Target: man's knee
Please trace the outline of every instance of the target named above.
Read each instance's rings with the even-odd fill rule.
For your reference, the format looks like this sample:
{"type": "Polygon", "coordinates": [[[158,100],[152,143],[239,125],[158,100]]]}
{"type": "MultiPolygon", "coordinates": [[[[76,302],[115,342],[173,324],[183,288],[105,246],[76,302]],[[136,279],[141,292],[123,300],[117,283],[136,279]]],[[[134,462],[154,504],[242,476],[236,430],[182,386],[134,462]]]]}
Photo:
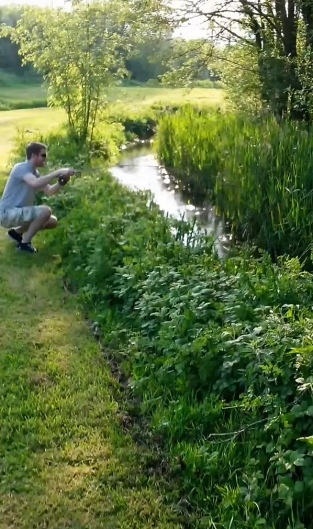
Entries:
{"type": "Polygon", "coordinates": [[[53,229],[57,227],[58,223],[58,222],[57,218],[53,215],[51,215],[49,219],[44,226],[44,229],[53,229]]]}
{"type": "Polygon", "coordinates": [[[46,222],[50,219],[52,212],[50,207],[45,205],[42,205],[38,206],[39,215],[38,216],[44,220],[46,222]]]}

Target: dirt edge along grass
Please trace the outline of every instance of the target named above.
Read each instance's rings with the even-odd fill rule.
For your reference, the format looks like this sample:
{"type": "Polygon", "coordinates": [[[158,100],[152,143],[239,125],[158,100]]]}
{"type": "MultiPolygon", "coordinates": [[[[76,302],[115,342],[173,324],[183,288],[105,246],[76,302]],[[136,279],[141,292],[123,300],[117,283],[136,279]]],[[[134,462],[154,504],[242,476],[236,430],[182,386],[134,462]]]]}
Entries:
{"type": "Polygon", "coordinates": [[[20,256],[1,230],[1,247],[0,252],[2,315],[0,327],[2,389],[0,396],[1,479],[0,484],[0,528],[14,527],[24,528],[49,526],[53,529],[62,529],[71,525],[83,529],[117,528],[147,529],[151,527],[162,529],[178,529],[182,527],[166,477],[149,471],[154,463],[154,455],[144,446],[133,443],[127,429],[121,430],[122,401],[115,400],[113,393],[119,391],[97,344],[90,335],[74,296],[62,289],[62,279],[57,269],[58,259],[45,239],[45,234],[39,235],[41,251],[34,260],[29,256],[20,256]]]}

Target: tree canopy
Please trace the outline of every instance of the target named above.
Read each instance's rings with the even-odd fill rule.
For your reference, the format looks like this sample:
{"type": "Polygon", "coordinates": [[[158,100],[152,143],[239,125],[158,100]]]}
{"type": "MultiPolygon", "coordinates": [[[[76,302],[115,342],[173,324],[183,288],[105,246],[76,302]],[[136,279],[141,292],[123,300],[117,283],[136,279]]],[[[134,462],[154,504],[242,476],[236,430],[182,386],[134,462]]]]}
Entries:
{"type": "MultiPolygon", "coordinates": [[[[207,28],[207,37],[202,39],[202,53],[208,65],[214,63],[217,68],[223,71],[223,63],[230,74],[229,64],[237,62],[239,50],[248,58],[247,64],[241,59],[233,68],[251,70],[253,82],[249,88],[246,82],[245,88],[250,90],[255,89],[261,99],[271,110],[280,115],[287,112],[291,117],[310,120],[312,112],[312,90],[313,72],[312,68],[313,50],[313,2],[309,0],[224,0],[213,3],[206,0],[183,0],[177,4],[176,17],[186,24],[198,17],[207,28]]],[[[234,77],[229,75],[228,82],[234,77]]]]}

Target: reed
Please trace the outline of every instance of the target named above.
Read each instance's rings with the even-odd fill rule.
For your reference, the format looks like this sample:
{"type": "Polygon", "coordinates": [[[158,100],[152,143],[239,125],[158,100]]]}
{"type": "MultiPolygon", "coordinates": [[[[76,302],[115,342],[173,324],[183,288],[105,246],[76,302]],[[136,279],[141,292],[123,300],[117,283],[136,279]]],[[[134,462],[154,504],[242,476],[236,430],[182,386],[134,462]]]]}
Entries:
{"type": "Polygon", "coordinates": [[[271,115],[257,118],[213,111],[202,114],[189,107],[181,108],[175,115],[164,116],[159,123],[157,143],[157,150],[160,161],[173,171],[183,185],[187,185],[194,194],[214,203],[217,213],[230,221],[233,233],[237,239],[251,241],[275,256],[283,254],[305,258],[311,255],[313,223],[313,137],[301,124],[285,122],[277,123],[271,115]]]}

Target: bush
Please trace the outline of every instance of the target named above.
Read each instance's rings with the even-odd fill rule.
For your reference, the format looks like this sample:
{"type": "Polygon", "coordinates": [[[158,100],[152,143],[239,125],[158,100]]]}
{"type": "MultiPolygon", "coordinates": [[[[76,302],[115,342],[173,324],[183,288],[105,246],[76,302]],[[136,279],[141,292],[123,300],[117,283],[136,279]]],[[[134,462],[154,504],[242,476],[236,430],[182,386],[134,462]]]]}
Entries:
{"type": "Polygon", "coordinates": [[[25,100],[23,99],[13,100],[15,101],[11,100],[0,99],[0,111],[13,110],[32,108],[42,108],[47,106],[47,102],[46,98],[42,99],[35,99],[29,100],[30,99],[25,100]]]}
{"type": "Polygon", "coordinates": [[[95,128],[92,141],[87,145],[81,145],[68,135],[68,130],[66,124],[64,124],[52,133],[46,135],[35,133],[19,128],[17,130],[15,141],[15,146],[12,152],[10,163],[14,163],[25,157],[25,146],[32,141],[40,141],[48,145],[48,161],[47,170],[49,170],[56,162],[63,166],[74,165],[78,168],[83,167],[89,162],[91,158],[103,162],[111,163],[119,154],[119,150],[124,144],[137,138],[142,139],[148,139],[155,133],[156,120],[148,116],[138,116],[130,114],[127,116],[112,116],[112,109],[109,109],[95,128]]]}
{"type": "Polygon", "coordinates": [[[159,122],[157,143],[159,158],[192,193],[203,200],[212,200],[216,207],[216,212],[230,221],[235,238],[249,241],[266,250],[275,257],[282,254],[309,259],[312,247],[313,217],[313,138],[301,124],[288,122],[278,123],[270,116],[255,118],[242,115],[211,111],[204,113],[185,107],[173,115],[164,115],[159,122]]]}
{"type": "Polygon", "coordinates": [[[162,86],[159,81],[158,79],[150,79],[146,82],[145,86],[153,88],[162,88],[162,86]]]}
{"type": "Polygon", "coordinates": [[[43,81],[40,77],[29,72],[23,75],[18,75],[0,69],[0,111],[47,107],[47,97],[41,89],[41,85],[43,81]]]}
{"type": "Polygon", "coordinates": [[[134,193],[121,186],[105,171],[78,179],[61,194],[51,199],[51,205],[61,219],[59,230],[47,235],[52,250],[61,254],[63,272],[102,330],[106,348],[113,350],[129,380],[130,387],[141,403],[141,413],[150,420],[151,431],[162,438],[170,458],[172,471],[176,476],[183,503],[191,509],[191,526],[199,528],[213,527],[296,529],[311,527],[310,505],[313,491],[312,431],[313,427],[312,388],[313,290],[312,275],[302,272],[298,260],[280,260],[279,266],[271,264],[267,253],[258,259],[253,258],[250,251],[242,251],[221,262],[216,256],[211,239],[195,235],[188,224],[164,218],[147,193],[134,193]]]}
{"type": "Polygon", "coordinates": [[[149,116],[141,116],[135,117],[127,116],[122,120],[122,124],[124,128],[127,139],[138,138],[142,140],[149,139],[154,136],[156,128],[156,120],[149,116]]]}
{"type": "Polygon", "coordinates": [[[130,87],[140,87],[145,86],[145,83],[143,83],[134,79],[128,78],[126,78],[119,82],[117,82],[118,87],[119,86],[130,87]]]}
{"type": "Polygon", "coordinates": [[[21,85],[28,85],[41,84],[43,81],[42,77],[33,71],[31,72],[27,70],[19,75],[15,73],[8,71],[4,69],[0,69],[0,87],[9,87],[21,85]]]}
{"type": "Polygon", "coordinates": [[[223,89],[225,88],[224,83],[218,80],[211,80],[207,79],[205,80],[197,80],[192,83],[192,87],[204,88],[211,89],[223,89]]]}
{"type": "Polygon", "coordinates": [[[124,141],[130,142],[136,139],[145,140],[149,139],[155,135],[157,122],[157,113],[153,107],[149,107],[140,112],[129,111],[125,112],[125,109],[121,109],[112,105],[109,111],[109,117],[112,121],[113,126],[119,125],[123,129],[125,136],[124,141]]]}
{"type": "Polygon", "coordinates": [[[71,166],[80,167],[85,166],[89,158],[89,150],[87,146],[82,147],[76,144],[67,134],[67,128],[65,124],[53,132],[47,135],[26,131],[28,130],[17,128],[16,135],[14,141],[14,148],[11,153],[10,160],[11,165],[20,161],[25,158],[25,151],[26,145],[32,141],[38,141],[47,145],[48,151],[48,163],[45,172],[55,169],[55,165],[56,163],[62,166],[71,166]]]}
{"type": "MultiPolygon", "coordinates": [[[[45,96],[44,98],[38,99],[21,99],[8,101],[7,104],[9,110],[28,109],[39,108],[43,108],[47,107],[47,99],[45,96]]],[[[6,108],[2,108],[3,110],[6,108]]]]}

